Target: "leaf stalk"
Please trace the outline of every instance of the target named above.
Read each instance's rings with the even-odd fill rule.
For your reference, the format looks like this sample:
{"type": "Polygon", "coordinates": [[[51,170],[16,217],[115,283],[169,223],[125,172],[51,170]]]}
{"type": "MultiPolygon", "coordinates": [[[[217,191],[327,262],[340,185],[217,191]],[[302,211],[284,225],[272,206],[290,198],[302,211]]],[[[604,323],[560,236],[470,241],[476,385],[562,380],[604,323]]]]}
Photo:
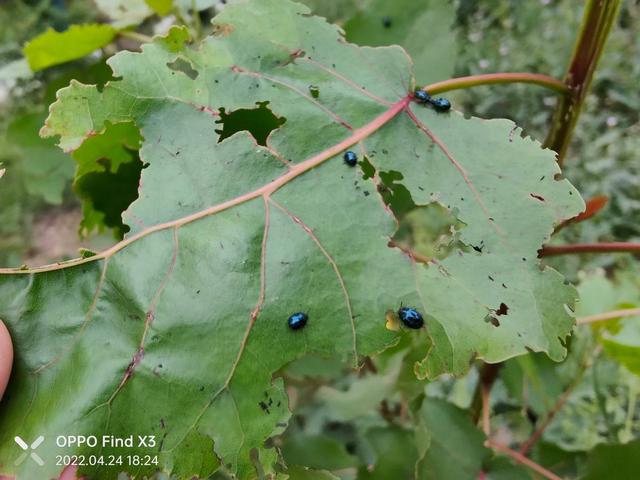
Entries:
{"type": "Polygon", "coordinates": [[[459,89],[463,89],[478,86],[495,84],[516,83],[527,83],[536,85],[547,88],[563,95],[569,93],[567,85],[562,81],[547,75],[531,73],[491,73],[454,78],[428,85],[422,88],[422,89],[430,94],[436,94],[459,89]]]}

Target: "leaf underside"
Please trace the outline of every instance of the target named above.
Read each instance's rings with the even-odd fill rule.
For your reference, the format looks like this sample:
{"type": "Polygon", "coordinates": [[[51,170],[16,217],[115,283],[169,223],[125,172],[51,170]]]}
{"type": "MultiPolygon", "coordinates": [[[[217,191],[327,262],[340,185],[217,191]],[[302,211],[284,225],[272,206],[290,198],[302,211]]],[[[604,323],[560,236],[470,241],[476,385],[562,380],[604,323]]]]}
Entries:
{"type": "MultiPolygon", "coordinates": [[[[39,452],[45,459],[64,452],[53,443],[58,434],[154,435],[163,441],[151,452],[140,447],[126,453],[159,453],[160,467],[81,467],[80,472],[105,480],[121,469],[142,476],[158,469],[185,477],[208,474],[218,466],[206,460],[213,448],[223,467],[241,478],[254,478],[257,462],[265,473],[273,471],[278,451],[264,446],[264,440],[283,431],[290,415],[282,380],[273,376],[284,364],[310,353],[353,360],[382,350],[410,332],[391,332],[385,328],[385,313],[406,304],[423,311],[430,340],[427,357],[415,367],[420,377],[465,373],[473,357],[496,362],[534,349],[558,360],[565,356],[564,339],[570,333],[575,292],[552,268],[541,269],[536,253],[558,223],[580,212],[584,206],[577,191],[559,175],[553,152],[522,136],[511,121],[468,119],[456,112],[440,114],[411,101],[411,61],[400,47],[362,48],[345,42],[339,29],[309,15],[306,7],[280,0],[269,0],[229,6],[214,20],[218,33],[194,48],[180,27],[144,46],[141,53],[121,52],[109,61],[116,78],[102,90],[75,82],[60,91],[43,130],[45,136],[60,136],[60,147],[71,152],[111,125],[132,121],[140,130],[142,170],[138,197],[122,216],[130,230],[124,241],[97,256],[32,270],[4,270],[0,280],[0,317],[9,325],[16,348],[16,371],[0,419],[0,472],[55,476],[54,460],[39,468],[33,461],[13,468],[17,453],[9,441],[16,435],[46,438],[39,452]],[[388,245],[399,224],[382,200],[380,175],[394,172],[417,206],[437,204],[462,226],[449,257],[431,261],[388,245]],[[219,141],[219,114],[264,104],[283,122],[260,146],[246,130],[219,141]],[[341,158],[347,148],[368,159],[375,174],[347,166],[341,158]],[[286,326],[289,314],[304,310],[310,318],[306,328],[294,332],[286,326]],[[179,59],[189,63],[196,75],[168,67],[179,59]]],[[[102,454],[117,453],[107,446],[102,454]]]]}

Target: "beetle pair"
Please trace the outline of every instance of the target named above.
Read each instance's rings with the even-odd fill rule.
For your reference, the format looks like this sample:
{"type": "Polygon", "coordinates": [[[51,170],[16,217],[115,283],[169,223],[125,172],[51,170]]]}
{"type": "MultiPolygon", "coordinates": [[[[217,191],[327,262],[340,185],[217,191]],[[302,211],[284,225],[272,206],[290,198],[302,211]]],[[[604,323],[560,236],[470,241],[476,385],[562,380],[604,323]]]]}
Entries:
{"type": "MultiPolygon", "coordinates": [[[[401,307],[398,311],[398,316],[402,322],[407,328],[414,329],[419,329],[423,327],[424,321],[422,314],[415,309],[410,307],[401,307]]],[[[288,319],[288,326],[293,330],[298,330],[303,328],[307,323],[309,318],[307,314],[303,312],[298,312],[291,315],[288,319]]]]}
{"type": "Polygon", "coordinates": [[[451,104],[449,100],[445,98],[440,97],[438,98],[434,98],[425,91],[420,89],[416,89],[413,95],[414,100],[418,103],[425,104],[429,104],[434,107],[435,110],[439,112],[445,112],[451,109],[451,104]]]}

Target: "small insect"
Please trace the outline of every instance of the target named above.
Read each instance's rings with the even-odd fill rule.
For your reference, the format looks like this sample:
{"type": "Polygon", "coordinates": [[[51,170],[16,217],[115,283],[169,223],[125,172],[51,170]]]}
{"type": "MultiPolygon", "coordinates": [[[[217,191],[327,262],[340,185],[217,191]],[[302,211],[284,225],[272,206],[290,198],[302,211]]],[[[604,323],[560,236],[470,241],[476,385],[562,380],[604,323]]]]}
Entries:
{"type": "Polygon", "coordinates": [[[293,330],[298,330],[303,328],[307,324],[308,320],[308,315],[302,312],[298,312],[291,315],[288,319],[288,323],[289,327],[293,330]]]}
{"type": "Polygon", "coordinates": [[[401,307],[398,311],[398,315],[403,324],[407,327],[413,329],[418,329],[422,328],[424,324],[424,320],[422,316],[418,311],[413,308],[407,307],[401,307]]]}
{"type": "Polygon", "coordinates": [[[440,97],[438,98],[432,99],[430,102],[433,107],[434,107],[436,111],[441,112],[445,112],[451,109],[451,104],[449,100],[445,98],[440,97]]]}
{"type": "Polygon", "coordinates": [[[384,16],[382,19],[382,23],[383,27],[388,29],[389,28],[392,26],[392,22],[391,17],[387,16],[384,16]]]}
{"type": "Polygon", "coordinates": [[[418,103],[428,103],[432,101],[432,99],[430,95],[425,91],[420,89],[416,89],[413,96],[415,101],[418,103]]]}
{"type": "Polygon", "coordinates": [[[346,151],[343,156],[344,162],[348,165],[352,167],[356,165],[357,163],[357,155],[352,151],[346,151]]]}

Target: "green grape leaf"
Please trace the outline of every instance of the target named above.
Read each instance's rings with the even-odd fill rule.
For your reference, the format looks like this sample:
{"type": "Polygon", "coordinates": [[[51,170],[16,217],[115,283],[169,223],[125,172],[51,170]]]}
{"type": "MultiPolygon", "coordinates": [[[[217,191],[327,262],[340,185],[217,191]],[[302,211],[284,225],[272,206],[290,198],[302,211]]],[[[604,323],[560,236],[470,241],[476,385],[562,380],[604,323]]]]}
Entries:
{"type": "Polygon", "coordinates": [[[443,400],[432,398],[426,398],[417,414],[418,420],[416,434],[416,443],[419,453],[419,459],[416,465],[415,473],[418,480],[436,479],[441,480],[472,480],[478,478],[484,461],[488,459],[491,451],[483,446],[485,439],[483,433],[473,425],[467,412],[443,400]]]}
{"type": "Polygon", "coordinates": [[[64,32],[57,32],[51,28],[29,41],[24,48],[24,53],[32,71],[38,71],[56,65],[81,58],[110,43],[118,32],[112,26],[100,24],[83,24],[81,25],[73,25],[64,32]]]}
{"type": "MultiPolygon", "coordinates": [[[[75,151],[116,124],[133,123],[140,129],[142,169],[137,198],[122,215],[130,229],[123,241],[92,257],[29,270],[0,271],[0,316],[10,328],[16,348],[16,370],[0,422],[0,467],[28,477],[57,474],[53,460],[41,468],[29,461],[14,467],[17,452],[9,440],[15,436],[46,437],[38,451],[46,460],[65,453],[90,453],[89,447],[56,448],[56,435],[155,435],[159,442],[152,452],[139,445],[128,454],[157,454],[159,465],[129,465],[126,470],[140,478],[155,471],[180,472],[197,462],[186,453],[186,442],[206,443],[220,460],[222,469],[244,479],[274,473],[279,450],[265,440],[284,431],[290,415],[282,380],[275,373],[293,360],[309,354],[350,360],[380,352],[411,332],[384,328],[401,304],[415,306],[425,315],[428,356],[415,368],[422,377],[465,373],[474,357],[494,363],[534,349],[560,361],[566,353],[563,343],[572,328],[575,292],[554,269],[541,268],[536,253],[558,223],[579,213],[584,204],[570,182],[560,179],[553,152],[520,135],[511,121],[468,119],[454,111],[442,115],[412,101],[413,82],[410,59],[400,47],[358,47],[346,42],[338,28],[310,15],[306,7],[283,0],[256,0],[227,6],[214,20],[215,34],[192,48],[187,29],[175,28],[138,52],[121,52],[108,61],[116,79],[101,89],[76,82],[61,90],[41,133],[58,137],[63,150],[75,151]],[[457,219],[456,248],[434,260],[391,242],[399,223],[385,203],[383,178],[393,178],[393,192],[402,186],[418,208],[436,202],[457,219]],[[265,139],[252,120],[266,106],[278,124],[265,139]],[[303,330],[289,330],[286,318],[303,310],[310,318],[303,330]],[[241,111],[249,117],[231,128],[235,133],[223,139],[227,118],[241,111]],[[351,169],[341,158],[347,148],[357,152],[361,164],[351,169]]],[[[79,472],[97,479],[112,478],[118,468],[83,466],[79,472]]],[[[108,443],[101,454],[116,454],[118,448],[108,443]]]]}

